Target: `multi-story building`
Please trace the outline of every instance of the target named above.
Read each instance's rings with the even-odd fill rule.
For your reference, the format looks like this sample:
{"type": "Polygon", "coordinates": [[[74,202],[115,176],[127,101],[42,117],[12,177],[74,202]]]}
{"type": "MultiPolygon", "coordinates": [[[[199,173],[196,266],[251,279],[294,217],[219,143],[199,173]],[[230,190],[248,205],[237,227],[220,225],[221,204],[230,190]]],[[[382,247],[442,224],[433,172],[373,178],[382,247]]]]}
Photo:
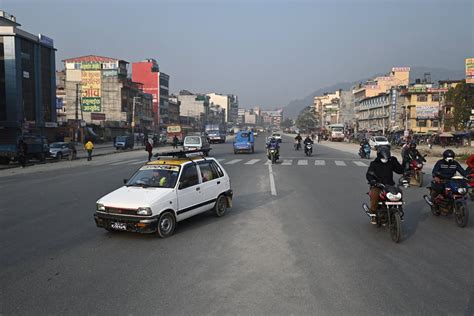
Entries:
{"type": "Polygon", "coordinates": [[[141,83],[143,86],[143,91],[152,95],[153,99],[154,126],[156,133],[159,129],[159,125],[163,124],[165,128],[169,121],[168,111],[169,85],[170,76],[160,71],[158,63],[155,59],[147,59],[142,61],[132,63],[132,81],[141,83]]]}
{"type": "MultiPolygon", "coordinates": [[[[149,133],[153,127],[153,119],[152,112],[148,110],[149,96],[141,90],[141,85],[133,82],[127,78],[127,62],[119,59],[93,55],[64,59],[66,77],[65,82],[66,101],[65,112],[69,125],[78,127],[78,122],[89,126],[86,132],[92,128],[107,140],[133,129],[137,132],[149,133]],[[140,113],[140,118],[133,117],[133,113],[140,113]]],[[[78,128],[74,136],[78,137],[78,128]]]]}
{"type": "Polygon", "coordinates": [[[171,125],[179,124],[180,122],[179,118],[180,116],[180,100],[179,102],[177,96],[173,95],[170,95],[168,99],[169,104],[168,105],[168,124],[171,125]]]}
{"type": "Polygon", "coordinates": [[[370,97],[378,95],[381,93],[385,93],[393,87],[409,86],[410,67],[393,67],[391,71],[388,75],[384,76],[377,77],[372,80],[368,81],[365,85],[365,93],[366,97],[370,97]]]}
{"type": "Polygon", "coordinates": [[[211,103],[218,105],[225,110],[226,119],[225,120],[226,123],[231,122],[236,123],[238,118],[238,97],[234,95],[227,95],[215,93],[210,93],[206,95],[209,97],[210,104],[211,103]]]}
{"type": "Polygon", "coordinates": [[[341,90],[338,90],[333,93],[326,93],[321,96],[316,96],[313,100],[313,104],[315,111],[320,119],[320,125],[323,126],[330,124],[338,123],[339,111],[339,102],[340,98],[341,90]]]}
{"type": "Polygon", "coordinates": [[[56,105],[56,97],[55,50],[53,40],[41,34],[35,35],[22,30],[15,17],[3,11],[0,11],[0,127],[1,131],[0,143],[7,143],[16,142],[17,137],[23,133],[31,133],[44,135],[54,141],[57,126],[56,105]]]}
{"type": "Polygon", "coordinates": [[[208,119],[210,102],[208,95],[199,94],[195,94],[185,90],[181,90],[177,98],[180,103],[180,116],[186,126],[192,124],[195,129],[202,130],[208,119]]]}
{"type": "Polygon", "coordinates": [[[263,121],[264,124],[278,129],[281,127],[281,123],[283,120],[283,109],[278,109],[280,110],[268,111],[262,111],[261,113],[263,121]]]}
{"type": "Polygon", "coordinates": [[[237,115],[236,123],[240,125],[244,123],[245,121],[245,109],[243,108],[238,108],[237,115]]]}

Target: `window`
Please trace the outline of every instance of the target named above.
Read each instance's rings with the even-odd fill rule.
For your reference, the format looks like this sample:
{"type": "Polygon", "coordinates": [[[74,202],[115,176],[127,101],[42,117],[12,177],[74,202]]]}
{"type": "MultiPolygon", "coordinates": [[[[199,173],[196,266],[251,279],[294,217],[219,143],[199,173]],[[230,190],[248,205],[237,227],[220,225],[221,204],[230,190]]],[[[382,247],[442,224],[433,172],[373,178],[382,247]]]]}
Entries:
{"type": "Polygon", "coordinates": [[[195,164],[188,164],[190,165],[185,166],[182,173],[180,180],[180,185],[179,189],[183,189],[189,187],[199,184],[199,180],[198,175],[197,168],[195,164]]]}
{"type": "Polygon", "coordinates": [[[440,95],[438,94],[433,94],[431,95],[432,97],[432,101],[439,101],[440,99],[440,95]]]}
{"type": "Polygon", "coordinates": [[[222,170],[218,164],[216,162],[212,161],[211,162],[211,166],[216,172],[218,176],[219,177],[223,177],[224,175],[223,171],[222,170]]]}
{"type": "Polygon", "coordinates": [[[205,182],[210,181],[219,177],[219,176],[216,169],[211,165],[212,161],[202,161],[198,163],[201,173],[202,178],[202,182],[205,182]]]}
{"type": "Polygon", "coordinates": [[[22,39],[21,42],[21,60],[23,96],[24,112],[24,118],[28,121],[36,121],[36,114],[35,81],[34,46],[32,42],[22,39]]]}
{"type": "Polygon", "coordinates": [[[51,50],[45,47],[41,47],[41,88],[43,104],[44,114],[44,118],[43,116],[45,122],[49,122],[53,120],[52,98],[51,69],[51,50]]]}
{"type": "Polygon", "coordinates": [[[417,126],[420,127],[426,127],[427,125],[427,120],[418,120],[417,122],[417,126]]]}
{"type": "Polygon", "coordinates": [[[417,95],[417,101],[420,102],[426,102],[427,100],[427,95],[425,94],[421,94],[417,95]]]}
{"type": "Polygon", "coordinates": [[[437,120],[433,120],[431,124],[432,127],[439,127],[439,121],[437,120]]]}

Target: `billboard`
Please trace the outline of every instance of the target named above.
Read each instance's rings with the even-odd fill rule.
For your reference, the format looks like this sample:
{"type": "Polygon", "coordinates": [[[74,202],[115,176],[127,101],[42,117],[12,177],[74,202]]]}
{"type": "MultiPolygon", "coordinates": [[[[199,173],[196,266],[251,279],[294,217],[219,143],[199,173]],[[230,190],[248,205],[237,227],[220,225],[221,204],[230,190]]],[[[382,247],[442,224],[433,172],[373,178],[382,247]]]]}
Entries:
{"type": "Polygon", "coordinates": [[[465,62],[466,66],[466,83],[469,83],[474,84],[474,58],[466,58],[465,62]]]}
{"type": "Polygon", "coordinates": [[[416,108],[416,119],[434,119],[438,117],[439,107],[438,105],[417,105],[416,108]]]}
{"type": "Polygon", "coordinates": [[[101,71],[94,70],[90,71],[83,71],[82,74],[82,88],[81,86],[82,104],[81,102],[83,112],[101,112],[101,71]]]}
{"type": "Polygon", "coordinates": [[[390,119],[392,124],[394,124],[396,121],[397,103],[397,89],[393,89],[391,90],[390,109],[390,119]]]}

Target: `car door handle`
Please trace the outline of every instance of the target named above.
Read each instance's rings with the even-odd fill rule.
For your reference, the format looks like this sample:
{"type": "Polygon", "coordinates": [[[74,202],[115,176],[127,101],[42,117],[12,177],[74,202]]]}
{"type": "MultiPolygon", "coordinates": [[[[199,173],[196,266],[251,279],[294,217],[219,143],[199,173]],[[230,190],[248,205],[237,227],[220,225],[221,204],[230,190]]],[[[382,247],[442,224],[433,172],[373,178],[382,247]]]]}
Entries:
{"type": "Polygon", "coordinates": [[[198,187],[197,186],[196,191],[200,191],[200,188],[198,187]]]}
{"type": "Polygon", "coordinates": [[[217,185],[218,185],[222,182],[219,181],[217,181],[217,185]]]}

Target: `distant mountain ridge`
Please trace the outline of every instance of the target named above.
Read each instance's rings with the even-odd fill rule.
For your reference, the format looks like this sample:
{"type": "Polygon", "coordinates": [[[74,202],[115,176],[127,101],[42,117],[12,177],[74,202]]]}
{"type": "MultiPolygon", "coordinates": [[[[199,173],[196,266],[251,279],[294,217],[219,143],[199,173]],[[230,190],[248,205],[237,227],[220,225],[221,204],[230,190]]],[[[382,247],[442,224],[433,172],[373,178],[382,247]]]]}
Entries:
{"type": "MultiPolygon", "coordinates": [[[[321,95],[327,92],[333,92],[340,89],[345,90],[351,89],[354,85],[372,78],[384,75],[382,74],[376,74],[367,78],[357,80],[350,82],[342,82],[319,89],[301,99],[291,101],[288,105],[283,108],[285,117],[296,118],[303,108],[313,104],[313,100],[315,96],[321,95]]],[[[452,70],[440,68],[428,67],[411,67],[410,74],[410,82],[415,82],[415,79],[423,79],[425,73],[430,73],[431,82],[436,83],[440,80],[452,80],[463,79],[465,75],[464,70],[452,70]]]]}

